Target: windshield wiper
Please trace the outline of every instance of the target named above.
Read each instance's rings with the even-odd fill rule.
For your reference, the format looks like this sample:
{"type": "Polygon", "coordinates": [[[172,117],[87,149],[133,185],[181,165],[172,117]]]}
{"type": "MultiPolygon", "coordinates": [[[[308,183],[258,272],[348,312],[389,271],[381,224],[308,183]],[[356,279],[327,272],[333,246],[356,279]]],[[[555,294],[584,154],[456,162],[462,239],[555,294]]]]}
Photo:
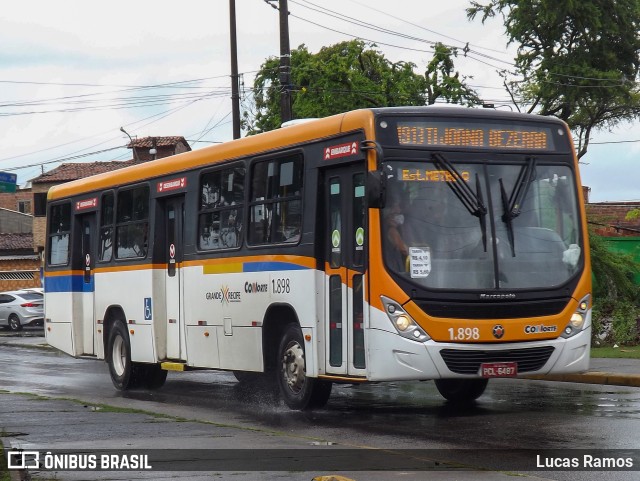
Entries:
{"type": "Polygon", "coordinates": [[[508,199],[504,186],[502,178],[499,179],[503,209],[502,221],[506,224],[508,236],[511,247],[513,257],[515,257],[514,233],[513,228],[512,221],[522,213],[522,205],[527,194],[532,181],[534,180],[537,158],[526,158],[526,164],[522,166],[517,178],[512,192],[508,199]]]}
{"type": "Polygon", "coordinates": [[[470,214],[479,218],[482,235],[482,239],[485,253],[487,249],[486,230],[486,219],[487,209],[484,203],[480,180],[476,172],[476,192],[473,191],[462,176],[451,162],[440,153],[433,153],[432,159],[437,167],[446,171],[453,177],[453,182],[446,182],[447,185],[453,192],[470,214]]]}

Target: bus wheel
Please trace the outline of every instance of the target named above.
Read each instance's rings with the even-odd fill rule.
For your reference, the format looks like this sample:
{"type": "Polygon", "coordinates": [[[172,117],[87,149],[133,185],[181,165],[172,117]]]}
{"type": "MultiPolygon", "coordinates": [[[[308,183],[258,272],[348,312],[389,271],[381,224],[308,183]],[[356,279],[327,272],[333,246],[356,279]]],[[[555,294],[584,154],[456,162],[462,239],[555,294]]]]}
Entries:
{"type": "Polygon", "coordinates": [[[148,364],[144,365],[139,365],[138,367],[139,369],[143,368],[142,370],[141,379],[144,386],[149,389],[158,389],[162,387],[165,383],[167,376],[168,372],[161,368],[160,364],[148,364]]]}
{"type": "Polygon", "coordinates": [[[460,404],[471,403],[483,394],[488,383],[488,379],[436,379],[435,382],[437,389],[444,398],[453,403],[460,404]]]}
{"type": "Polygon", "coordinates": [[[278,383],[281,395],[287,405],[292,409],[301,410],[324,406],[329,398],[332,386],[330,382],[306,377],[304,343],[301,329],[295,324],[290,324],[285,330],[278,351],[279,368],[278,373],[278,383]]]}
{"type": "Polygon", "coordinates": [[[109,338],[107,354],[107,360],[112,381],[117,390],[125,390],[137,387],[141,373],[131,360],[131,354],[130,343],[128,333],[122,321],[116,321],[113,326],[110,333],[109,338]]]}

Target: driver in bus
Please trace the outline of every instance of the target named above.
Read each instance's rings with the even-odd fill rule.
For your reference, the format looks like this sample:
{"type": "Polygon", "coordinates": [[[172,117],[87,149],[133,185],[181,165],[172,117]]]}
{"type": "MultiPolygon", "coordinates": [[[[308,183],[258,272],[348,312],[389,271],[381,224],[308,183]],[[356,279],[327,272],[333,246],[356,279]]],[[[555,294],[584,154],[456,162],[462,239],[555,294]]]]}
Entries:
{"type": "Polygon", "coordinates": [[[390,257],[395,270],[402,271],[406,271],[406,260],[409,252],[407,244],[404,242],[401,231],[405,220],[399,200],[395,200],[389,209],[385,212],[386,228],[386,237],[395,252],[390,257]]]}

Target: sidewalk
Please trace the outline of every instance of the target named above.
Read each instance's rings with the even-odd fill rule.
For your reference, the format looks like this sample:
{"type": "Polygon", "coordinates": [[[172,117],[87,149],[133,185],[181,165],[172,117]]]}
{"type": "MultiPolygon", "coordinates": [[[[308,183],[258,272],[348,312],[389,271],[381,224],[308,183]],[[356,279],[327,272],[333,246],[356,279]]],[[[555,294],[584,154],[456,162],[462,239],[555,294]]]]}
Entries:
{"type": "MultiPolygon", "coordinates": [[[[640,387],[640,359],[626,359],[592,358],[590,364],[590,368],[587,372],[578,374],[559,374],[526,376],[526,379],[563,382],[640,387]]],[[[11,345],[19,347],[25,347],[47,349],[51,349],[47,344],[43,336],[38,335],[38,330],[22,334],[0,333],[0,345],[11,345]]]]}

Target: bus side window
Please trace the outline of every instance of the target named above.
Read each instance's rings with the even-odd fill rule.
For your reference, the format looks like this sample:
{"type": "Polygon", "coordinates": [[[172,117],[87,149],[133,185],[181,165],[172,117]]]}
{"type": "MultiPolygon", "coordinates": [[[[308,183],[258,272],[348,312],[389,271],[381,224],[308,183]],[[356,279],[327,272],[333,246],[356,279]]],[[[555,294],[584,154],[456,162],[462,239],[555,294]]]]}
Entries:
{"type": "Polygon", "coordinates": [[[71,206],[68,202],[64,204],[52,206],[49,221],[49,265],[67,265],[69,261],[69,244],[71,228],[71,206]]]}
{"type": "Polygon", "coordinates": [[[100,223],[100,244],[99,261],[103,262],[107,262],[112,259],[113,251],[113,240],[114,206],[114,192],[108,192],[103,195],[102,200],[100,223]]]}
{"type": "Polygon", "coordinates": [[[147,256],[148,240],[148,236],[149,190],[148,186],[142,186],[131,189],[119,191],[117,199],[116,224],[116,255],[117,259],[143,258],[147,256]]]}
{"type": "Polygon", "coordinates": [[[302,225],[302,216],[303,158],[299,154],[278,159],[257,162],[252,166],[251,189],[250,221],[248,239],[249,244],[256,245],[278,243],[289,243],[293,244],[299,242],[302,225]]]}
{"type": "Polygon", "coordinates": [[[244,186],[245,171],[244,167],[235,167],[202,174],[200,188],[201,200],[199,218],[199,233],[198,248],[204,250],[208,250],[240,247],[242,243],[243,228],[242,224],[243,220],[244,186]]]}

